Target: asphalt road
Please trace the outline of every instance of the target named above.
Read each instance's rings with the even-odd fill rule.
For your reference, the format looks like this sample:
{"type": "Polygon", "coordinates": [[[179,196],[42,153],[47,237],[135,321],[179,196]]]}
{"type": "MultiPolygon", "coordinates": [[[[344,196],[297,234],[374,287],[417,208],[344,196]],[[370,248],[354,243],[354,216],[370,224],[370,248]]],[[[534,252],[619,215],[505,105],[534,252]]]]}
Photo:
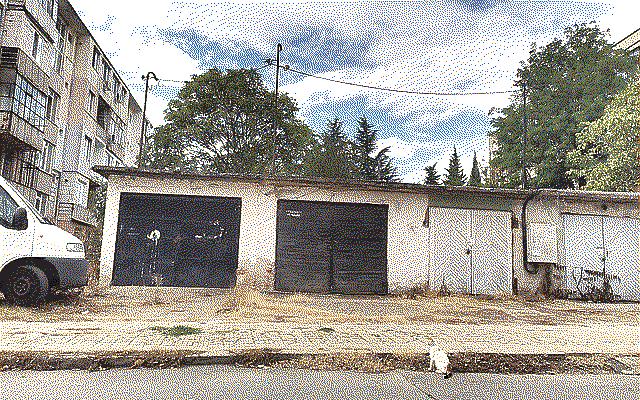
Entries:
{"type": "Polygon", "coordinates": [[[33,371],[5,372],[0,373],[0,386],[3,399],[128,399],[309,399],[348,399],[352,400],[379,399],[550,399],[556,400],[569,399],[640,399],[640,376],[606,375],[562,375],[554,376],[470,374],[457,374],[447,381],[433,374],[402,372],[379,374],[281,369],[244,369],[225,366],[208,366],[163,370],[115,370],[96,372],[72,371],[40,372],[33,371]]]}

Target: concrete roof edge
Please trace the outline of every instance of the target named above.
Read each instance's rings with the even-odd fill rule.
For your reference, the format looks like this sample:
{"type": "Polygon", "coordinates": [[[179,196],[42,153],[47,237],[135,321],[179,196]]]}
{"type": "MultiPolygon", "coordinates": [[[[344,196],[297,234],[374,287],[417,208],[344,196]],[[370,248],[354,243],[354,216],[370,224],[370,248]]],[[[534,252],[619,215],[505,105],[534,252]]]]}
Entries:
{"type": "Polygon", "coordinates": [[[594,191],[572,190],[548,189],[540,189],[540,197],[557,197],[565,199],[575,199],[597,201],[631,202],[636,202],[640,201],[640,192],[612,192],[594,191]]]}
{"type": "Polygon", "coordinates": [[[225,174],[208,175],[193,173],[181,173],[140,169],[128,167],[116,167],[96,166],[92,170],[106,178],[113,175],[124,176],[139,176],[160,178],[183,179],[226,180],[254,182],[262,182],[277,185],[318,186],[325,186],[347,188],[355,188],[365,190],[392,191],[400,192],[423,193],[427,192],[481,194],[523,199],[531,192],[514,189],[490,188],[481,188],[461,186],[426,185],[410,183],[355,180],[335,180],[320,178],[314,178],[290,176],[276,176],[272,177],[259,175],[225,174]]]}
{"type": "MultiPolygon", "coordinates": [[[[221,180],[266,183],[277,185],[324,186],[370,190],[421,193],[427,192],[480,194],[523,199],[535,192],[531,190],[509,189],[499,188],[482,188],[463,186],[426,185],[411,183],[389,182],[357,180],[335,180],[320,178],[314,178],[290,176],[277,176],[273,177],[258,175],[228,174],[215,174],[209,175],[194,173],[183,173],[122,167],[96,166],[92,170],[106,178],[113,175],[134,177],[139,176],[156,178],[179,179],[221,180]]],[[[539,189],[539,197],[556,197],[570,199],[596,201],[633,202],[640,201],[640,192],[609,192],[551,189],[539,189]]]]}

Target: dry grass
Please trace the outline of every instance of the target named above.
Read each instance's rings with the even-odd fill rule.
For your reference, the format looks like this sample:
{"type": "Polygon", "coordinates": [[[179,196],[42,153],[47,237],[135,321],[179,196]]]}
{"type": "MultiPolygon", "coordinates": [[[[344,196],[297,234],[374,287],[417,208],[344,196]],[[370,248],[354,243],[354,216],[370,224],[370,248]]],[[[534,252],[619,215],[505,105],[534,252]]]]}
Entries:
{"type": "Polygon", "coordinates": [[[241,318],[264,319],[280,322],[302,317],[311,318],[322,318],[331,314],[306,305],[307,296],[301,294],[281,295],[269,293],[270,285],[267,278],[250,273],[243,273],[233,289],[223,295],[218,312],[232,318],[241,318]]]}
{"type": "Polygon", "coordinates": [[[0,352],[0,371],[15,370],[32,370],[47,371],[76,369],[94,371],[115,368],[173,368],[185,365],[186,357],[192,356],[196,353],[181,351],[159,351],[131,352],[108,352],[93,354],[54,354],[47,352],[0,352]]]}
{"type": "Polygon", "coordinates": [[[128,287],[88,287],[82,292],[61,294],[51,302],[36,308],[13,307],[0,300],[0,320],[45,322],[66,321],[95,321],[116,322],[139,321],[154,322],[158,325],[178,324],[186,321],[203,322],[215,320],[235,322],[343,323],[431,324],[436,323],[465,324],[511,323],[560,325],[565,324],[615,323],[636,325],[640,317],[640,304],[600,304],[562,300],[531,299],[514,296],[477,297],[451,294],[444,296],[420,287],[397,292],[389,296],[353,296],[273,293],[263,278],[244,274],[233,290],[153,287],[132,288],[128,287]]]}

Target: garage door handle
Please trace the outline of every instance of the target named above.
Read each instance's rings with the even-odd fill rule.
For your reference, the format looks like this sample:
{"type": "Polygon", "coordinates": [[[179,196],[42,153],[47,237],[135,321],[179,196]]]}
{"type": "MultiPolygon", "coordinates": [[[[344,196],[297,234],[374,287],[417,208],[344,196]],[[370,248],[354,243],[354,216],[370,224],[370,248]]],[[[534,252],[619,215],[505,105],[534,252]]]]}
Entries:
{"type": "Polygon", "coordinates": [[[466,249],[466,253],[467,255],[471,254],[471,249],[466,249]]]}

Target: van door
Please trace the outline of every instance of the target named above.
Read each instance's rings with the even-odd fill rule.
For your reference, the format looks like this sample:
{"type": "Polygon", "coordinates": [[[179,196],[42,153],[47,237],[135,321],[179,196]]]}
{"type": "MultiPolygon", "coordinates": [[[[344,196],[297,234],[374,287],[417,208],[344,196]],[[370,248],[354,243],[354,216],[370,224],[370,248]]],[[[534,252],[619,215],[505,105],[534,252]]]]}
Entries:
{"type": "Polygon", "coordinates": [[[13,260],[30,255],[32,251],[33,233],[33,219],[31,215],[28,216],[30,225],[27,230],[23,231],[12,229],[12,222],[15,211],[19,205],[9,194],[4,188],[0,186],[0,268],[4,267],[7,263],[13,260]]]}

